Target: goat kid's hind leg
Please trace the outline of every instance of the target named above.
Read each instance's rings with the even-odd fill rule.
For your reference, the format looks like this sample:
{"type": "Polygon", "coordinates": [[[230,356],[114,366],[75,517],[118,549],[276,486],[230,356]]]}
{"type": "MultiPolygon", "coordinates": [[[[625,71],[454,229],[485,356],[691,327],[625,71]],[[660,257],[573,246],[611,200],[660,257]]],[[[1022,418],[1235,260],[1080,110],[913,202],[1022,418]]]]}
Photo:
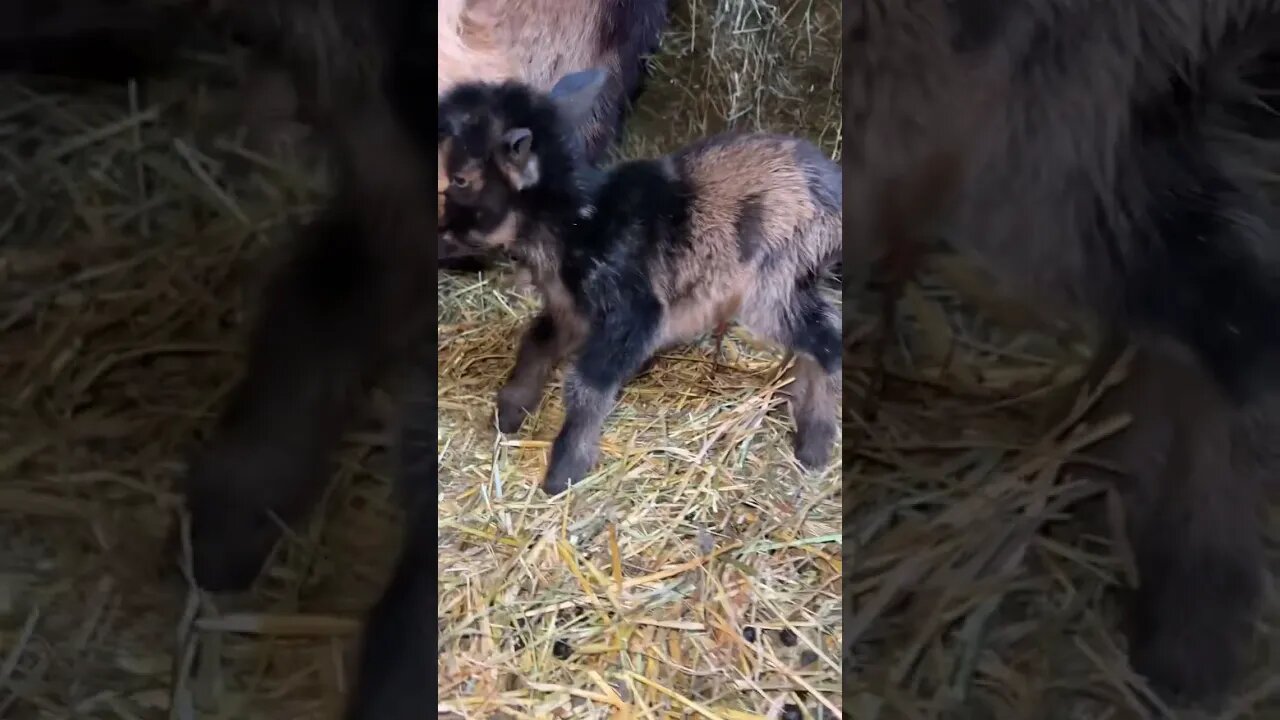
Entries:
{"type": "Polygon", "coordinates": [[[549,313],[544,311],[533,320],[523,334],[512,371],[497,396],[497,410],[499,430],[508,435],[518,431],[526,418],[536,410],[540,402],[550,374],[563,357],[572,341],[570,328],[549,313]]]}
{"type": "Polygon", "coordinates": [[[660,309],[655,298],[651,307],[644,305],[628,309],[629,317],[616,316],[594,322],[573,368],[566,375],[564,382],[565,421],[552,447],[550,464],[542,486],[548,495],[558,494],[586,475],[596,462],[604,422],[616,403],[622,384],[638,373],[652,354],[660,309]]]}
{"type": "Polygon", "coordinates": [[[798,461],[807,469],[816,470],[826,466],[838,433],[838,418],[842,339],[838,313],[819,293],[816,286],[804,285],[798,289],[793,298],[786,323],[788,330],[787,344],[796,356],[792,372],[793,382],[788,386],[790,410],[795,424],[794,450],[798,461]]]}
{"type": "Polygon", "coordinates": [[[1213,703],[1226,692],[1235,674],[1261,593],[1262,531],[1260,510],[1265,498],[1256,456],[1251,458],[1238,429],[1240,412],[1227,401],[1211,378],[1192,362],[1144,347],[1136,354],[1128,379],[1093,412],[1104,418],[1122,409],[1133,414],[1133,423],[1093,451],[1121,468],[1123,475],[1116,480],[1125,505],[1127,531],[1140,577],[1130,606],[1129,653],[1133,667],[1169,702],[1213,703]]]}

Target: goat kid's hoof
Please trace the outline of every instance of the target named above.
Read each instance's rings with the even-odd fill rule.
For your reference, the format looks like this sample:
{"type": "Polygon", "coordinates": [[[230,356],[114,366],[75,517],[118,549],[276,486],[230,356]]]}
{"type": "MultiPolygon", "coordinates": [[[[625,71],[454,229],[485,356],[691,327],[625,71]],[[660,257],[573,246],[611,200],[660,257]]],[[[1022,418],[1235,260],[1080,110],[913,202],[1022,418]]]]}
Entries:
{"type": "Polygon", "coordinates": [[[199,512],[193,512],[192,531],[192,571],[196,584],[203,590],[216,593],[245,591],[252,585],[260,574],[280,535],[265,513],[245,509],[234,515],[226,515],[212,522],[201,518],[199,512]]]}
{"type": "Polygon", "coordinates": [[[1146,678],[1154,691],[1168,704],[1215,711],[1231,691],[1239,669],[1245,644],[1250,635],[1260,589],[1257,578],[1250,568],[1233,563],[1230,557],[1212,557],[1206,561],[1182,568],[1155,589],[1139,586],[1132,600],[1128,633],[1130,663],[1134,670],[1146,678]]]}
{"type": "Polygon", "coordinates": [[[1236,639],[1220,634],[1207,632],[1208,628],[1201,627],[1199,631],[1189,625],[1177,624],[1163,627],[1159,632],[1141,641],[1130,641],[1130,663],[1136,672],[1146,678],[1151,687],[1166,704],[1187,707],[1195,706],[1211,712],[1218,708],[1230,689],[1238,666],[1236,639]]]}
{"type": "Polygon", "coordinates": [[[188,490],[186,504],[191,518],[190,535],[193,579],[200,588],[208,592],[238,592],[246,590],[255,582],[281,535],[281,529],[273,520],[268,509],[255,506],[236,497],[234,486],[228,487],[198,481],[193,489],[188,490]]]}
{"type": "Polygon", "coordinates": [[[829,462],[834,444],[836,429],[833,425],[808,425],[797,430],[794,440],[794,452],[797,460],[807,471],[816,471],[824,469],[829,462]]]}
{"type": "Polygon", "coordinates": [[[571,485],[581,481],[589,472],[592,463],[570,458],[565,458],[558,461],[553,460],[543,481],[542,488],[547,495],[553,496],[561,493],[568,489],[571,485]]]}
{"type": "Polygon", "coordinates": [[[536,403],[530,403],[528,399],[515,391],[509,391],[504,388],[498,395],[497,404],[497,410],[498,430],[504,434],[514,434],[518,432],[526,419],[536,409],[536,403]]]}
{"type": "Polygon", "coordinates": [[[572,482],[571,478],[567,476],[554,475],[549,472],[542,484],[543,491],[549,496],[559,495],[568,489],[572,482]]]}

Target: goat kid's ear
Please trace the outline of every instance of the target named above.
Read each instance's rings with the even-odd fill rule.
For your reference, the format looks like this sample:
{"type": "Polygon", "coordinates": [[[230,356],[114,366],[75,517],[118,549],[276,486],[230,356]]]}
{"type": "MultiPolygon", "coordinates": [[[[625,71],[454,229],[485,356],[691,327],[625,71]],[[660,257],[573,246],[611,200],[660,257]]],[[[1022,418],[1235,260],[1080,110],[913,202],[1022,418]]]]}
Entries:
{"type": "Polygon", "coordinates": [[[498,162],[502,170],[516,190],[523,190],[537,184],[540,178],[539,168],[536,155],[532,151],[533,136],[529,128],[513,128],[503,134],[498,151],[498,162]]]}
{"type": "Polygon", "coordinates": [[[586,122],[593,114],[597,100],[608,78],[606,70],[596,67],[568,74],[562,77],[549,91],[549,96],[558,107],[565,120],[576,126],[586,122]]]}

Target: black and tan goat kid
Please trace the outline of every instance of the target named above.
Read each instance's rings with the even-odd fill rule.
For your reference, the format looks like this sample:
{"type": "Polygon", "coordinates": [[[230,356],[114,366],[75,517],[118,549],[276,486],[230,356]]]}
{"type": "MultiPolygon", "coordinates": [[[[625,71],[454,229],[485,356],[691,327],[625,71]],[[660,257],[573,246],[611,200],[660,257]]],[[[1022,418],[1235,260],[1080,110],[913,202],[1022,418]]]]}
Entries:
{"type": "Polygon", "coordinates": [[[1053,311],[1094,316],[1106,324],[1118,348],[1135,341],[1138,354],[1130,379],[1110,403],[1133,414],[1132,426],[1096,449],[1125,472],[1115,479],[1127,506],[1127,529],[1139,573],[1129,646],[1132,664],[1170,698],[1213,699],[1230,686],[1261,595],[1264,501],[1280,475],[1280,217],[1260,181],[1280,166],[1280,126],[1273,102],[1280,92],[1280,4],[1266,0],[1016,0],[853,0],[845,9],[846,218],[848,263],[861,268],[882,252],[902,253],[933,232],[982,261],[1012,291],[1053,311]]]}
{"type": "Polygon", "coordinates": [[[728,134],[707,138],[660,159],[624,162],[604,172],[591,169],[568,130],[590,107],[605,78],[599,69],[567,75],[546,95],[519,83],[461,85],[440,100],[439,155],[450,176],[443,233],[471,247],[502,247],[531,272],[545,305],[521,338],[514,369],[497,399],[500,430],[514,433],[539,402],[550,373],[563,357],[575,357],[564,381],[566,419],[553,447],[543,489],[556,494],[585,476],[595,463],[602,426],[621,388],[660,348],[689,341],[734,317],[750,330],[788,347],[796,356],[790,403],[796,426],[795,450],[802,465],[823,466],[836,439],[840,337],[839,312],[819,293],[824,274],[840,257],[841,181],[839,167],[809,142],[779,135],[728,134]]]}

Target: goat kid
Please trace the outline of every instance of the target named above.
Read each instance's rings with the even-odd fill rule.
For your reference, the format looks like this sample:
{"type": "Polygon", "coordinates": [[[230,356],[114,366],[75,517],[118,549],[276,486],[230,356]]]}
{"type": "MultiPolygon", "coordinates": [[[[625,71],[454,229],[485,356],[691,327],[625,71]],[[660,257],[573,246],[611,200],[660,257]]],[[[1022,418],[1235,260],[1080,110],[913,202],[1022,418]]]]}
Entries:
{"type": "Polygon", "coordinates": [[[595,463],[602,427],[622,387],[659,349],[690,340],[735,317],[754,332],[788,347],[796,355],[789,401],[796,427],[796,459],[809,468],[825,465],[837,435],[840,343],[839,312],[819,293],[824,274],[839,259],[841,248],[841,178],[839,167],[806,140],[770,134],[725,134],[707,138],[660,159],[625,162],[603,172],[592,168],[573,144],[571,128],[590,110],[605,80],[604,71],[594,69],[564,76],[547,95],[521,83],[460,85],[440,100],[438,154],[449,176],[442,232],[456,242],[475,248],[502,248],[529,270],[545,304],[521,338],[514,368],[498,397],[499,430],[513,434],[539,403],[551,370],[567,355],[577,356],[563,383],[567,417],[554,444],[543,488],[552,495],[583,479],[595,463]]]}

